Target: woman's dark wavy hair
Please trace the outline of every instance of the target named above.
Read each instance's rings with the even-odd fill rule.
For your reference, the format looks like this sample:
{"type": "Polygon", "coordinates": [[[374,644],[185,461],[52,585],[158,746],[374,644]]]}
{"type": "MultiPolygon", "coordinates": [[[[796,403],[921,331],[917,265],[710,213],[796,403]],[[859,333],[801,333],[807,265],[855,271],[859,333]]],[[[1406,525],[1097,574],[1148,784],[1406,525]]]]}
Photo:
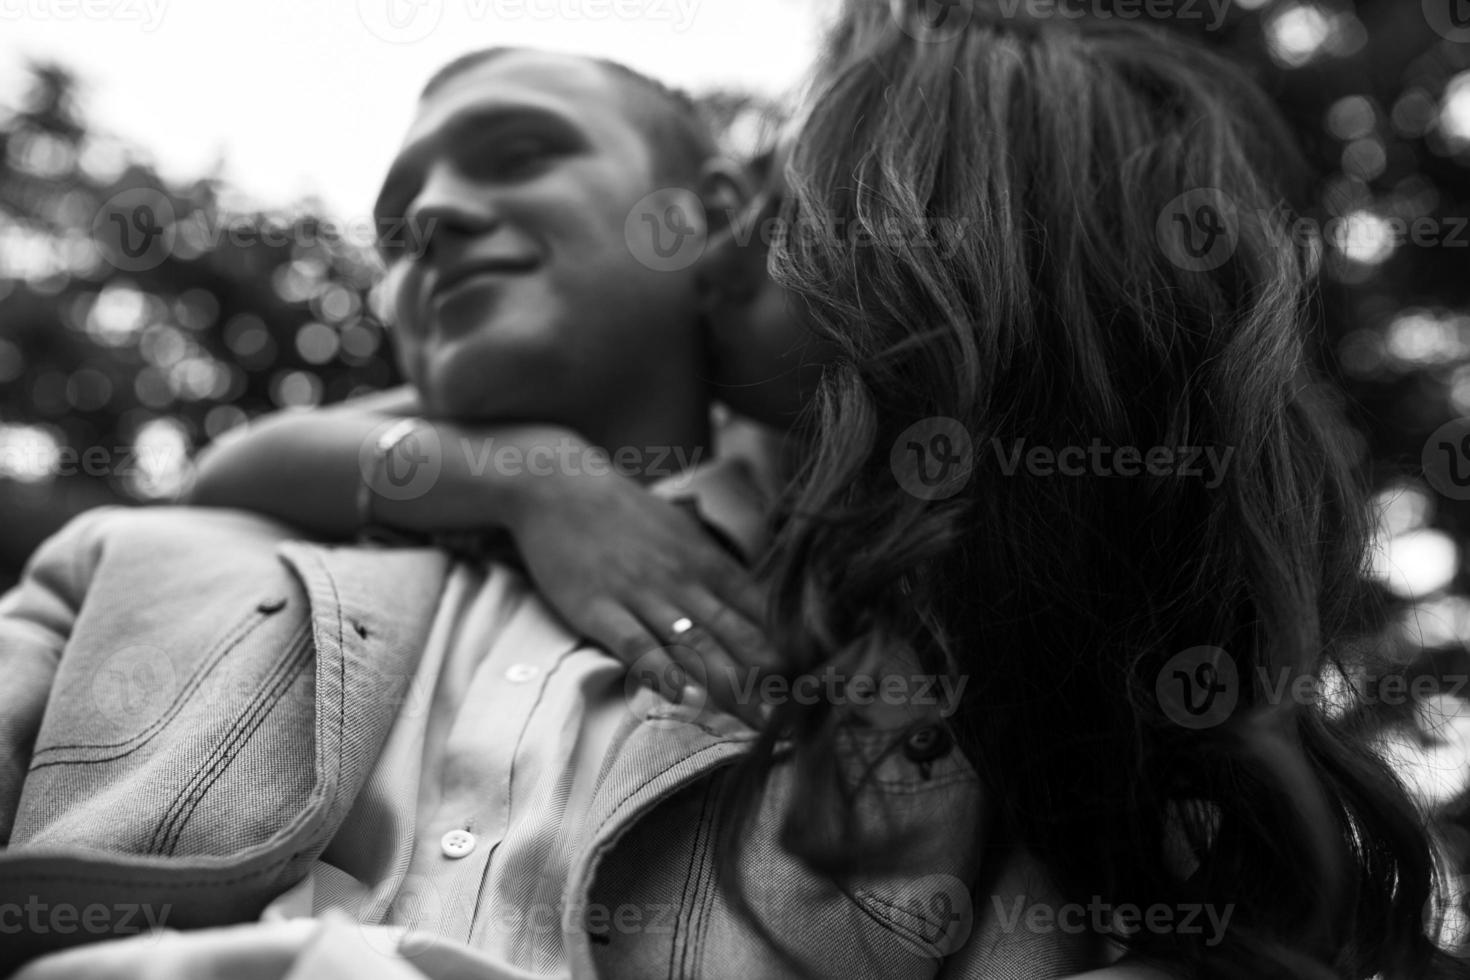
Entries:
{"type": "MultiPolygon", "coordinates": [[[[1198,977],[1428,977],[1466,974],[1436,943],[1439,872],[1424,821],[1386,764],[1316,705],[1267,698],[1266,691],[1341,663],[1367,542],[1365,498],[1307,352],[1313,257],[1289,233],[1283,198],[1293,140],[1267,98],[1236,66],[1184,39],[1127,23],[1029,22],[961,4],[963,31],[930,31],[871,0],[853,0],[838,22],[787,169],[789,233],[773,250],[773,273],[806,300],[821,333],[842,352],[826,375],[812,422],[817,434],[773,557],[775,633],[796,673],[864,670],[872,642],[912,648],[931,671],[969,677],[950,726],[994,802],[999,831],[985,835],[1037,854],[1070,901],[1231,907],[1226,935],[1138,932],[1123,942],[1133,952],[1198,977]],[[992,446],[1092,446],[1209,447],[1235,450],[1218,487],[1196,477],[1006,474],[992,446]],[[954,418],[973,436],[974,472],[960,494],[931,502],[903,492],[890,465],[890,447],[916,421],[954,418]],[[1155,692],[1169,659],[1199,645],[1221,648],[1242,680],[1239,704],[1224,723],[1195,730],[1175,723],[1155,692]],[[1170,250],[1170,202],[1198,188],[1234,203],[1238,240],[1227,261],[1207,272],[1170,250]],[[933,228],[964,229],[935,247],[933,228]]],[[[849,719],[839,704],[783,705],[740,774],[749,821],[761,787],[789,743],[797,793],[782,840],[813,867],[839,878],[867,868],[853,844],[860,787],[840,782],[835,733],[849,719]]]]}

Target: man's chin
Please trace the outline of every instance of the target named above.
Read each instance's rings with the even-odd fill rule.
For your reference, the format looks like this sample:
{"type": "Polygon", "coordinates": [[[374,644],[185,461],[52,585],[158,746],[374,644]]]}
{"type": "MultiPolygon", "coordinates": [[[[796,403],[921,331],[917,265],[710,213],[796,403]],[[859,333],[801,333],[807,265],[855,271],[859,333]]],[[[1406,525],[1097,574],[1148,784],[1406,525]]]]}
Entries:
{"type": "Polygon", "coordinates": [[[420,390],[426,415],[434,418],[465,423],[501,423],[522,420],[542,420],[544,414],[535,402],[549,390],[548,386],[532,383],[529,379],[537,376],[532,372],[524,372],[519,378],[508,378],[505,372],[477,372],[471,377],[455,371],[436,373],[431,370],[420,390]]]}

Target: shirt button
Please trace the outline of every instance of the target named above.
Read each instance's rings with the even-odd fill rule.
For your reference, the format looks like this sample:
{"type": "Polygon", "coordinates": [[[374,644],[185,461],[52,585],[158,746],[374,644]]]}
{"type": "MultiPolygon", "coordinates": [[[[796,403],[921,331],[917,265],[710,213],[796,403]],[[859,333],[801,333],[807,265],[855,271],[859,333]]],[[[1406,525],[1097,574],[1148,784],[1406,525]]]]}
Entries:
{"type": "Polygon", "coordinates": [[[531,664],[520,663],[511,665],[506,671],[505,675],[508,680],[514,683],[524,683],[536,677],[539,672],[538,668],[531,664]]]}
{"type": "Polygon", "coordinates": [[[445,834],[441,840],[441,848],[445,856],[454,859],[461,858],[471,853],[476,848],[477,838],[471,833],[464,830],[454,830],[445,834]]]}

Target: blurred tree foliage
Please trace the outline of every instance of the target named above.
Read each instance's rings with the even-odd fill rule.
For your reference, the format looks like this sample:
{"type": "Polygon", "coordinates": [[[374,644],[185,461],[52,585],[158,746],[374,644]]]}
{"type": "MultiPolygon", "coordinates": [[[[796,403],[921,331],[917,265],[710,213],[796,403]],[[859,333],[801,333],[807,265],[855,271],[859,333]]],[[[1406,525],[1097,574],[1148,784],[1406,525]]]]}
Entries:
{"type": "MultiPolygon", "coordinates": [[[[72,78],[61,65],[36,65],[27,99],[0,120],[0,515],[0,586],[36,544],[75,511],[100,502],[164,499],[188,478],[188,457],[207,441],[261,412],[334,400],[398,380],[382,326],[370,313],[369,294],[380,271],[364,234],[335,235],[312,203],[286,213],[244,207],[216,179],[170,186],[129,148],[93,130],[78,107],[72,78]]],[[[1427,680],[1438,693],[1407,702],[1385,694],[1360,712],[1367,724],[1398,734],[1397,752],[1422,801],[1435,809],[1463,874],[1470,873],[1470,720],[1457,679],[1470,674],[1470,571],[1460,557],[1470,532],[1470,500],[1436,491],[1422,471],[1426,443],[1438,427],[1470,410],[1470,0],[995,0],[1001,9],[1045,16],[1085,9],[1124,17],[1169,8],[1167,27],[1196,35],[1249,67],[1294,127],[1313,169],[1313,186],[1293,205],[1321,234],[1322,357],[1348,414],[1365,473],[1378,492],[1374,513],[1383,546],[1374,569],[1380,603],[1364,610],[1365,624],[1389,660],[1381,673],[1354,680],[1372,693],[1386,676],[1427,680]]],[[[747,152],[764,145],[779,114],[761,99],[723,91],[705,101],[732,150],[747,152]]]]}
{"type": "Polygon", "coordinates": [[[35,65],[28,97],[8,118],[0,117],[0,423],[0,504],[7,518],[0,526],[0,580],[13,575],[30,549],[75,511],[94,504],[166,498],[187,480],[189,455],[199,446],[255,415],[287,406],[305,406],[396,383],[397,375],[382,327],[368,310],[369,291],[380,273],[371,249],[371,228],[331,225],[308,206],[286,213],[235,207],[217,181],[203,179],[185,187],[170,186],[129,148],[93,131],[76,105],[74,78],[60,65],[35,65]]]}
{"type": "Polygon", "coordinates": [[[1470,571],[1461,559],[1470,534],[1470,496],[1425,475],[1432,434],[1449,420],[1470,415],[1470,4],[1461,0],[1324,0],[1315,3],[1257,1],[1233,6],[1219,31],[1183,17],[1174,23],[1250,66],[1294,128],[1311,166],[1313,183],[1295,207],[1322,239],[1320,354],[1350,421],[1366,480],[1373,486],[1377,540],[1371,573],[1379,601],[1362,608],[1365,632],[1382,666],[1349,678],[1351,688],[1367,696],[1344,721],[1378,733],[1416,796],[1433,813],[1460,876],[1459,909],[1450,914],[1450,932],[1468,946],[1466,883],[1470,877],[1470,656],[1470,571]]]}

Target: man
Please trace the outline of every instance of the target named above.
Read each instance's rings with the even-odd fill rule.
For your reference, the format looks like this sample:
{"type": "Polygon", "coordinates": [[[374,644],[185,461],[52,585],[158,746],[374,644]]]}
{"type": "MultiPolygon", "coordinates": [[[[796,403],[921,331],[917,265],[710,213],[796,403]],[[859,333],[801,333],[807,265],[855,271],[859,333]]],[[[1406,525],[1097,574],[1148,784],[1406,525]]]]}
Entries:
{"type": "MultiPolygon", "coordinates": [[[[43,951],[130,932],[135,919],[198,932],[122,940],[36,960],[26,977],[111,976],[751,976],[784,973],[795,961],[826,973],[922,976],[965,941],[973,851],[931,834],[906,855],[907,874],[841,893],[782,853],[775,835],[782,784],[771,786],[772,811],[753,830],[740,866],[761,932],[731,907],[711,868],[724,839],[721,776],[755,734],[736,717],[624,684],[624,665],[585,645],[503,564],[473,568],[431,548],[380,550],[300,542],[285,526],[241,513],[159,509],[88,514],[46,544],[0,612],[0,757],[12,766],[0,779],[0,901],[25,903],[38,926],[4,936],[10,966],[43,951]],[[84,935],[56,923],[60,908],[99,910],[84,935]]],[[[385,186],[379,212],[434,220],[422,259],[402,266],[397,290],[404,363],[431,414],[562,423],[599,447],[681,446],[689,459],[708,443],[708,393],[699,382],[701,297],[696,269],[655,271],[630,254],[626,220],[654,190],[697,181],[705,162],[668,137],[668,97],[627,71],[575,57],[503,51],[456,64],[432,84],[385,186]]],[[[923,759],[874,758],[896,830],[929,828],[936,813],[978,820],[978,788],[958,752],[923,759]]],[[[690,482],[694,506],[747,556],[758,553],[748,499],[715,471],[690,482]]],[[[660,624],[670,644],[706,627],[681,620],[660,624]]],[[[720,197],[705,186],[705,208],[718,214],[720,197]]]]}

